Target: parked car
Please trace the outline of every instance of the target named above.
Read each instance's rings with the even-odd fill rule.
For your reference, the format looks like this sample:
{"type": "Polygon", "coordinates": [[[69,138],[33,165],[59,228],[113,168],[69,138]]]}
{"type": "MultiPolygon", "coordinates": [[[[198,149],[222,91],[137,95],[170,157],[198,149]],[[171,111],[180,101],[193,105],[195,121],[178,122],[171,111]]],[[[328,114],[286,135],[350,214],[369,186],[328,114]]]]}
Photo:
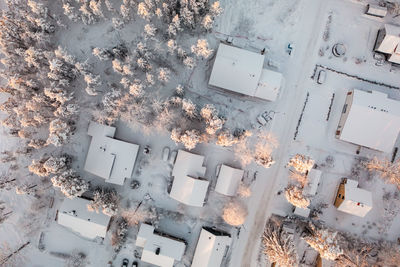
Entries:
{"type": "Polygon", "coordinates": [[[176,159],[177,153],[177,151],[175,150],[173,151],[172,151],[169,158],[169,162],[170,164],[174,164],[176,159]]]}
{"type": "Polygon", "coordinates": [[[138,267],[138,263],[139,262],[135,261],[132,263],[132,267],[138,267]]]}
{"type": "Polygon", "coordinates": [[[263,116],[262,115],[262,114],[257,117],[257,122],[261,125],[263,126],[267,124],[267,122],[263,116]]]}
{"type": "Polygon", "coordinates": [[[326,76],[326,71],[324,70],[320,70],[318,75],[317,82],[319,84],[323,84],[325,82],[326,76]]]}
{"type": "Polygon", "coordinates": [[[164,161],[168,161],[168,159],[170,151],[169,147],[165,147],[163,150],[162,159],[164,161]]]}
{"type": "Polygon", "coordinates": [[[128,267],[129,261],[127,258],[124,258],[122,261],[121,267],[128,267]]]}

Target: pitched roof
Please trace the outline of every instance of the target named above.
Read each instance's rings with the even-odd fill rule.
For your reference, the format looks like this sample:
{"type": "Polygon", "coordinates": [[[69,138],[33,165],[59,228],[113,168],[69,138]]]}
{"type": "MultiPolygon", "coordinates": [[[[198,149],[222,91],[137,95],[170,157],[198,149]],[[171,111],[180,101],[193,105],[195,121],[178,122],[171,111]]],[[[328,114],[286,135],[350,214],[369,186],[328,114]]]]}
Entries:
{"type": "Polygon", "coordinates": [[[358,182],[354,180],[347,179],[347,183],[345,185],[345,195],[343,201],[338,208],[338,210],[355,215],[360,217],[364,217],[372,208],[372,195],[369,191],[356,187],[358,186],[358,182]]]}
{"type": "Polygon", "coordinates": [[[229,236],[225,235],[216,235],[208,230],[203,228],[201,231],[199,239],[196,248],[194,256],[191,267],[220,267],[227,248],[231,245],[232,240],[229,236]]]}
{"type": "Polygon", "coordinates": [[[138,234],[136,242],[136,246],[143,247],[143,252],[141,258],[142,261],[153,264],[157,266],[166,267],[172,267],[175,260],[180,261],[184,253],[186,246],[184,242],[180,241],[167,237],[159,235],[154,233],[155,228],[153,226],[143,223],[142,223],[138,234]]]}
{"type": "Polygon", "coordinates": [[[376,91],[368,92],[354,89],[352,103],[349,112],[339,138],[342,140],[384,152],[390,152],[393,148],[398,136],[400,129],[400,102],[392,99],[387,98],[387,95],[376,91]]]}
{"type": "Polygon", "coordinates": [[[379,45],[376,50],[380,52],[388,54],[392,54],[393,53],[400,42],[400,27],[395,25],[389,24],[385,24],[384,27],[385,31],[385,35],[382,41],[379,45]]]}
{"type": "Polygon", "coordinates": [[[120,185],[123,185],[125,179],[131,177],[134,166],[139,148],[138,145],[125,142],[112,138],[115,132],[115,128],[91,122],[89,126],[88,134],[92,136],[92,138],[86,159],[84,169],[87,171],[105,179],[107,182],[120,185]]]}
{"type": "Polygon", "coordinates": [[[243,176],[244,171],[239,169],[236,169],[226,165],[222,165],[219,173],[217,183],[215,189],[216,192],[220,193],[225,195],[232,196],[236,195],[239,185],[243,176]]]}
{"type": "Polygon", "coordinates": [[[93,239],[97,237],[105,238],[110,218],[110,217],[100,212],[99,213],[90,211],[87,209],[87,205],[91,202],[85,199],[77,197],[77,198],[70,199],[66,198],[63,202],[61,206],[58,211],[57,220],[59,224],[69,228],[74,231],[87,238],[93,239]]]}
{"type": "Polygon", "coordinates": [[[194,154],[181,150],[179,150],[172,173],[172,175],[174,178],[172,186],[170,193],[170,197],[187,205],[201,207],[204,205],[204,200],[206,196],[209,184],[209,181],[199,178],[205,175],[206,168],[202,166],[204,160],[204,156],[194,154]]]}
{"type": "Polygon", "coordinates": [[[316,194],[320,180],[322,173],[322,172],[323,171],[312,168],[308,173],[307,178],[307,183],[304,189],[304,194],[307,195],[313,196],[316,194]]]}

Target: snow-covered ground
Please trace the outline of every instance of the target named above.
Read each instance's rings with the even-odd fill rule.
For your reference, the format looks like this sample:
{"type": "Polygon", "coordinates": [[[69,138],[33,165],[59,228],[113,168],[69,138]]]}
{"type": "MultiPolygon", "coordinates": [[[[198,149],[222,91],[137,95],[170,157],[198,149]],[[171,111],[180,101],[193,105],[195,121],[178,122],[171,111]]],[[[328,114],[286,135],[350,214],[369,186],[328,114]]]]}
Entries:
{"type": "MultiPolygon", "coordinates": [[[[273,213],[292,215],[292,207],[281,193],[288,183],[288,171],[286,165],[290,157],[298,153],[310,156],[323,172],[317,195],[312,200],[311,206],[315,207],[322,203],[328,204],[319,218],[328,226],[341,231],[347,231],[364,238],[382,238],[389,241],[397,240],[400,227],[399,191],[392,185],[384,184],[380,179],[369,176],[365,171],[357,169],[357,159],[383,155],[363,147],[358,155],[357,146],[337,140],[334,135],[339,121],[346,93],[349,89],[376,90],[387,93],[391,98],[400,99],[400,91],[384,85],[398,87],[400,80],[397,70],[388,65],[376,66],[372,51],[377,33],[384,21],[364,16],[365,4],[358,1],[338,0],[220,0],[225,12],[218,18],[211,34],[207,37],[212,48],[216,49],[219,41],[231,36],[237,46],[256,51],[261,47],[267,47],[265,66],[283,73],[285,82],[277,101],[272,103],[237,96],[224,91],[208,88],[207,84],[213,60],[203,62],[192,71],[184,71],[170,84],[175,85],[184,81],[188,89],[187,94],[199,104],[213,103],[226,118],[228,127],[250,129],[256,122],[257,115],[267,110],[275,111],[274,120],[264,127],[277,138],[279,146],[273,153],[275,164],[267,170],[255,164],[243,166],[231,148],[225,148],[212,144],[200,144],[192,151],[205,156],[206,178],[211,182],[211,189],[215,187],[217,165],[224,163],[245,170],[244,182],[251,187],[252,193],[250,197],[242,200],[248,208],[248,215],[244,224],[236,228],[223,223],[221,216],[223,205],[231,199],[210,191],[204,208],[190,208],[170,198],[166,192],[171,182],[170,176],[172,165],[162,160],[161,155],[165,146],[174,151],[183,147],[175,145],[168,132],[145,132],[138,126],[119,121],[115,124],[117,130],[115,138],[140,145],[140,150],[132,177],[126,181],[124,186],[111,186],[99,178],[84,171],[83,167],[90,139],[86,132],[93,110],[92,101],[99,101],[98,97],[89,97],[83,91],[78,96],[84,108],[76,125],[77,131],[63,151],[74,156],[73,166],[92,186],[101,185],[115,188],[120,196],[122,208],[129,208],[146,198],[150,198],[146,203],[157,208],[161,215],[157,226],[160,231],[185,240],[187,247],[184,260],[176,266],[190,266],[197,240],[202,226],[215,226],[231,234],[234,240],[222,266],[265,266],[265,261],[260,258],[260,240],[267,220],[273,213]],[[361,187],[373,192],[374,209],[364,218],[360,218],[337,211],[333,204],[338,184],[343,177],[358,179],[361,187]],[[335,58],[330,51],[337,42],[346,45],[346,55],[342,58],[335,58]],[[316,82],[315,73],[322,68],[327,70],[327,80],[321,85],[316,82]],[[141,183],[140,189],[131,189],[129,184],[133,179],[141,183]],[[289,43],[295,47],[292,55],[288,55],[286,48],[289,43]],[[148,144],[151,148],[150,156],[143,154],[142,150],[148,144]],[[301,124],[297,123],[302,113],[301,124]]],[[[54,222],[57,208],[64,198],[56,190],[48,189],[50,197],[55,199],[52,207],[40,210],[47,213],[36,222],[40,224],[39,232],[28,238],[19,232],[25,211],[31,209],[29,196],[19,196],[13,191],[2,191],[0,200],[11,204],[7,207],[14,212],[0,227],[0,241],[6,241],[12,247],[17,247],[28,240],[32,243],[24,254],[30,266],[59,266],[64,264],[62,253],[69,254],[76,250],[87,254],[89,266],[105,266],[109,261],[118,267],[124,257],[133,262],[137,227],[130,230],[127,240],[119,253],[114,253],[107,238],[101,242],[87,241],[54,222]],[[43,252],[38,249],[39,243],[45,245],[43,252]]],[[[95,60],[91,53],[93,47],[110,47],[122,42],[133,46],[137,40],[135,33],[144,23],[133,21],[118,32],[113,29],[110,21],[102,21],[94,25],[68,24],[67,28],[57,36],[60,44],[82,61],[87,59],[94,64],[95,60]]],[[[107,86],[119,82],[120,77],[113,75],[110,63],[95,64],[94,71],[106,76],[107,86]]],[[[0,142],[0,151],[16,146],[17,140],[7,138],[4,133],[0,142]]],[[[400,19],[387,18],[387,22],[398,23],[400,19]]],[[[196,38],[187,39],[186,45],[193,43],[196,38]]],[[[160,98],[168,92],[160,90],[160,98]]]]}

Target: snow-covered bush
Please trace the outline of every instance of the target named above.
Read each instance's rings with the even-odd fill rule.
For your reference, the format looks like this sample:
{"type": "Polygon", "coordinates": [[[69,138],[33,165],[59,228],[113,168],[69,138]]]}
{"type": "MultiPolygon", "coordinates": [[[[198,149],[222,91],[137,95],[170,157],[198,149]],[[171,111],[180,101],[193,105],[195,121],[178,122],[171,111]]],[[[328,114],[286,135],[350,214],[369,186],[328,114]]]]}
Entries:
{"type": "Polygon", "coordinates": [[[236,226],[242,225],[245,221],[248,214],[247,208],[246,207],[242,202],[237,200],[233,200],[225,205],[223,209],[223,212],[222,217],[225,222],[231,225],[236,226]]]}
{"type": "Polygon", "coordinates": [[[289,185],[285,190],[285,196],[288,202],[297,207],[302,208],[306,208],[310,205],[310,201],[307,197],[303,195],[302,189],[298,187],[293,185],[289,185]]]}
{"type": "Polygon", "coordinates": [[[117,192],[113,189],[96,189],[94,193],[94,196],[92,201],[88,205],[88,209],[92,211],[101,212],[109,216],[113,216],[117,214],[119,206],[119,198],[117,192]]]}
{"type": "Polygon", "coordinates": [[[72,170],[69,170],[62,173],[51,178],[51,181],[54,187],[60,188],[61,192],[68,198],[72,198],[80,196],[89,189],[89,183],[84,180],[76,173],[72,170]]]}
{"type": "Polygon", "coordinates": [[[263,234],[262,241],[264,248],[264,253],[268,258],[270,262],[276,262],[279,266],[288,267],[293,267],[298,266],[297,254],[295,248],[293,241],[293,235],[290,235],[283,231],[275,223],[269,222],[266,227],[263,234]]]}

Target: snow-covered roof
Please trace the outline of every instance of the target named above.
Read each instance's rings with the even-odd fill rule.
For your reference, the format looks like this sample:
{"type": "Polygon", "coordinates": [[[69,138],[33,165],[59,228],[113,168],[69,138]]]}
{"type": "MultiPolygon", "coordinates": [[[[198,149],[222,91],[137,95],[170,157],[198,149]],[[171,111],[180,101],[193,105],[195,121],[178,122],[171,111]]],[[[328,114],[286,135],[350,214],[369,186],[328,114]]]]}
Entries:
{"type": "Polygon", "coordinates": [[[230,237],[226,235],[217,235],[203,228],[201,231],[199,239],[196,248],[191,267],[220,267],[221,263],[226,251],[226,248],[230,246],[232,241],[230,237]]]}
{"type": "Polygon", "coordinates": [[[368,7],[366,14],[371,15],[379,17],[385,17],[387,13],[387,9],[388,8],[377,5],[369,4],[368,7]]]}
{"type": "Polygon", "coordinates": [[[400,130],[400,102],[392,99],[389,99],[386,94],[375,91],[370,92],[353,89],[353,94],[352,103],[349,112],[339,138],[342,140],[384,152],[389,152],[392,150],[400,130]]]}
{"type": "Polygon", "coordinates": [[[229,196],[233,196],[236,195],[239,185],[243,176],[244,171],[239,169],[236,169],[226,165],[222,165],[219,173],[217,183],[215,189],[216,192],[229,196]]]}
{"type": "Polygon", "coordinates": [[[296,215],[306,218],[308,218],[309,214],[310,214],[310,210],[309,208],[305,208],[295,207],[294,212],[292,212],[296,215]]]}
{"type": "Polygon", "coordinates": [[[155,228],[153,226],[143,223],[142,222],[139,232],[137,236],[136,246],[143,248],[141,259],[143,261],[157,266],[166,267],[173,267],[175,260],[180,261],[185,251],[186,246],[184,242],[176,240],[175,239],[159,235],[154,233],[155,228]]]}
{"type": "Polygon", "coordinates": [[[133,170],[139,148],[138,145],[125,142],[118,140],[112,138],[115,132],[115,128],[91,122],[89,126],[88,134],[92,136],[92,138],[86,159],[84,169],[87,171],[105,179],[107,182],[120,185],[123,185],[126,178],[130,178],[133,170]]]}
{"type": "Polygon", "coordinates": [[[192,206],[202,207],[204,204],[204,200],[206,196],[209,184],[209,181],[202,179],[198,179],[205,175],[206,168],[202,166],[204,160],[204,156],[194,154],[181,150],[179,150],[172,173],[174,179],[170,193],[170,197],[185,204],[192,206]]]}
{"type": "Polygon", "coordinates": [[[254,96],[255,90],[260,79],[264,61],[264,56],[260,54],[220,43],[216,56],[209,82],[210,85],[222,88],[246,95],[254,96]]]}
{"type": "Polygon", "coordinates": [[[97,237],[105,238],[110,219],[110,217],[100,212],[99,213],[90,211],[87,209],[87,205],[91,202],[87,200],[82,198],[76,197],[77,198],[70,199],[66,198],[63,202],[61,206],[58,211],[57,218],[57,222],[61,225],[65,226],[78,233],[82,236],[88,238],[93,239],[97,237]]]}
{"type": "Polygon", "coordinates": [[[395,25],[389,24],[385,24],[384,27],[385,31],[385,35],[382,41],[376,49],[377,51],[388,54],[392,54],[393,53],[400,42],[400,27],[395,25]]]}
{"type": "Polygon", "coordinates": [[[322,171],[313,168],[308,172],[307,179],[307,184],[304,189],[304,194],[308,195],[313,196],[316,194],[317,190],[320,180],[322,173],[322,171]]]}
{"type": "Polygon", "coordinates": [[[273,71],[267,69],[263,69],[262,72],[258,85],[255,92],[254,96],[259,98],[271,101],[275,101],[277,98],[283,81],[283,77],[281,73],[273,71]]]}
{"type": "Polygon", "coordinates": [[[358,186],[358,182],[354,180],[348,179],[345,185],[344,183],[345,189],[345,195],[343,201],[338,208],[338,210],[351,214],[361,217],[364,217],[372,208],[372,195],[369,191],[356,187],[358,186]]]}

